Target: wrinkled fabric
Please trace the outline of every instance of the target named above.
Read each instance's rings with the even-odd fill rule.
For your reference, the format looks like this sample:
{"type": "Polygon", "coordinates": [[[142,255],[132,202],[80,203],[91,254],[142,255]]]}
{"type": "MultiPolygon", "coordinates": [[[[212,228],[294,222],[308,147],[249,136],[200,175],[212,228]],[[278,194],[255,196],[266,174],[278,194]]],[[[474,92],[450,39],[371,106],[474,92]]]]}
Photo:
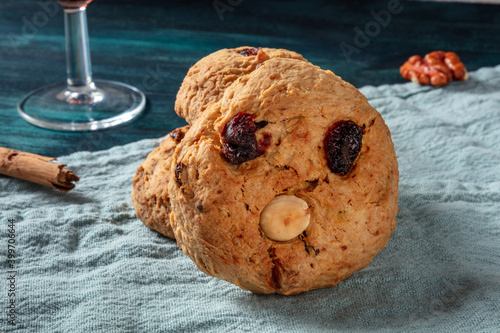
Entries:
{"type": "Polygon", "coordinates": [[[255,295],[226,282],[203,274],[178,248],[175,242],[145,227],[135,216],[130,197],[132,179],[137,167],[161,140],[145,140],[99,152],[80,152],[58,158],[82,178],[73,191],[65,193],[7,177],[0,176],[0,309],[0,331],[37,332],[317,332],[361,331],[366,332],[497,332],[500,324],[500,67],[479,69],[465,82],[455,82],[440,88],[416,85],[411,83],[361,88],[369,101],[382,115],[392,132],[400,169],[400,188],[398,224],[387,246],[378,254],[370,265],[334,287],[293,296],[255,295]],[[7,247],[9,218],[15,220],[16,326],[7,324],[8,280],[7,247]]]}

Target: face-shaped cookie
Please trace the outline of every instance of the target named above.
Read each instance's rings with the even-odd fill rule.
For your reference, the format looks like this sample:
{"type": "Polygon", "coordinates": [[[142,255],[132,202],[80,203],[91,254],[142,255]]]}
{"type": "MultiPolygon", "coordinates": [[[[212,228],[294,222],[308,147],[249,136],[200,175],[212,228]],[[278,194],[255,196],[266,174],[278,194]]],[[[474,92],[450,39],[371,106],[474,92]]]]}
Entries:
{"type": "Polygon", "coordinates": [[[192,66],[184,79],[177,96],[175,106],[175,110],[178,115],[186,119],[189,124],[193,124],[200,114],[205,111],[209,104],[216,102],[221,98],[225,90],[236,80],[240,77],[249,74],[267,60],[275,58],[291,58],[306,61],[301,55],[295,52],[282,49],[247,47],[245,46],[232,49],[223,49],[213,53],[203,58],[192,66]]]}
{"type": "Polygon", "coordinates": [[[270,59],[250,74],[241,77],[228,87],[219,101],[210,105],[198,118],[177,148],[173,157],[168,190],[172,210],[171,222],[178,244],[201,270],[257,293],[274,293],[293,294],[313,289],[332,286],[370,263],[372,259],[386,244],[396,223],[398,180],[397,162],[389,131],[379,113],[371,107],[360,92],[338,77],[309,63],[293,59],[270,59]]]}

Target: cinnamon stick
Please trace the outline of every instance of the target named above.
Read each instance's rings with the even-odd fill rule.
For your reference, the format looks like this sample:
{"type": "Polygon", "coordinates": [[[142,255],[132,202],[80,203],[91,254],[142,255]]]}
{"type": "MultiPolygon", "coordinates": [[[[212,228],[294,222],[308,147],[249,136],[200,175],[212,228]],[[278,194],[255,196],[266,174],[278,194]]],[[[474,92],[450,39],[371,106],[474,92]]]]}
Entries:
{"type": "Polygon", "coordinates": [[[46,157],[38,155],[0,147],[0,174],[25,180],[57,189],[63,192],[68,192],[76,186],[73,182],[79,181],[79,177],[72,171],[65,168],[65,165],[51,162],[56,158],[46,157]]]}

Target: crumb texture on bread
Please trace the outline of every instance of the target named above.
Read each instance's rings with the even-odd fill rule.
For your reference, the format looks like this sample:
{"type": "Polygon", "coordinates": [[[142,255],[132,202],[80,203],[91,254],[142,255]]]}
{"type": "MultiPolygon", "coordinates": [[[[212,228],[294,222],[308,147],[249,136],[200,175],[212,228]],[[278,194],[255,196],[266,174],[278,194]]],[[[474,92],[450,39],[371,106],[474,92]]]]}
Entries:
{"type": "Polygon", "coordinates": [[[388,241],[396,224],[399,173],[397,161],[389,130],[381,116],[358,90],[330,71],[325,71],[304,60],[300,55],[285,50],[259,49],[254,56],[242,56],[239,52],[249,47],[219,51],[203,59],[190,70],[177,97],[176,111],[192,125],[183,129],[183,138],[179,141],[168,139],[157,148],[138,169],[134,182],[133,196],[137,214],[145,224],[162,233],[175,238],[179,246],[204,273],[223,279],[255,293],[293,294],[335,285],[355,272],[367,266],[388,241]],[[303,205],[298,211],[303,213],[283,217],[279,229],[267,229],[269,214],[265,213],[266,227],[262,228],[262,211],[279,196],[296,197],[287,204],[303,205]],[[344,123],[355,129],[355,139],[339,134],[325,146],[325,138],[334,125],[344,123]],[[327,158],[340,159],[348,155],[350,164],[340,172],[334,172],[327,158]],[[238,59],[237,70],[220,63],[221,59],[238,59]],[[306,221],[286,220],[308,216],[306,221]],[[283,231],[287,237],[276,236],[283,231]],[[354,144],[361,144],[355,149],[351,149],[354,144]]]}

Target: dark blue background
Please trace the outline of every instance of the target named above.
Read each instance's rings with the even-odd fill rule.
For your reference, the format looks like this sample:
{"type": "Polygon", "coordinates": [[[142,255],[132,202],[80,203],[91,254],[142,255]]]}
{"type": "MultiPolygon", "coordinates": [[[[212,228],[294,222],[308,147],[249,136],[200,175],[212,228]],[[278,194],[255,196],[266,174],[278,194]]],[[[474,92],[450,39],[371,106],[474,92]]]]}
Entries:
{"type": "Polygon", "coordinates": [[[96,151],[146,138],[157,138],[186,123],[173,110],[176,93],[189,67],[202,57],[221,48],[229,48],[243,45],[285,48],[299,52],[316,65],[331,70],[356,86],[388,84],[405,82],[399,75],[399,67],[412,54],[423,54],[435,50],[456,51],[470,70],[500,64],[500,6],[488,5],[407,1],[401,2],[402,12],[391,15],[389,24],[374,32],[348,60],[342,52],[341,42],[355,46],[356,28],[362,31],[376,23],[371,11],[379,12],[387,9],[388,1],[275,1],[219,0],[231,6],[220,16],[214,6],[214,1],[165,1],[97,0],[88,7],[89,29],[94,78],[116,80],[135,85],[146,93],[148,100],[146,112],[136,121],[113,129],[92,133],[69,133],[40,129],[27,123],[18,116],[16,109],[17,102],[28,92],[44,84],[65,80],[65,65],[63,19],[62,10],[55,13],[43,9],[39,2],[49,4],[49,0],[1,0],[0,8],[0,146],[51,156],[59,156],[82,150],[96,151]]]}

